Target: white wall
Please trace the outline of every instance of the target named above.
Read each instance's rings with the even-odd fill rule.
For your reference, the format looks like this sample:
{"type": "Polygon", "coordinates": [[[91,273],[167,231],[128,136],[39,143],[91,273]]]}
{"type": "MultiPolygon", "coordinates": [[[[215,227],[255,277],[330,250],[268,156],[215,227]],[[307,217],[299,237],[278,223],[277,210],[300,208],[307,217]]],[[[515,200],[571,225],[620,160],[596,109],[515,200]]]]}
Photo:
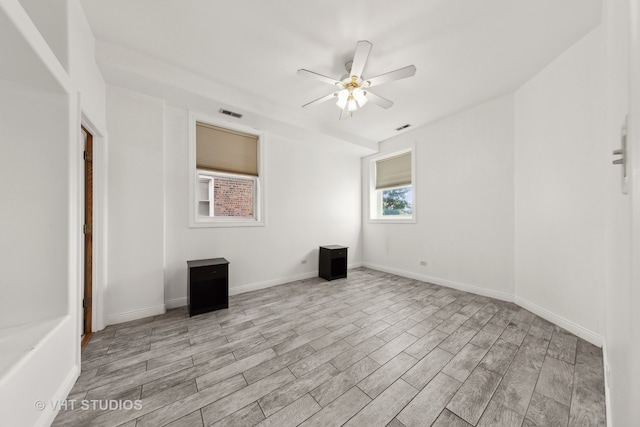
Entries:
{"type": "Polygon", "coordinates": [[[602,133],[602,87],[603,33],[599,27],[579,41],[517,91],[515,95],[515,288],[516,302],[529,308],[539,308],[555,315],[555,320],[567,321],[560,326],[574,323],[579,329],[571,331],[596,342],[603,333],[604,247],[603,170],[609,158],[603,158],[602,133]]]}
{"type": "Polygon", "coordinates": [[[163,144],[164,104],[161,100],[113,86],[108,86],[106,107],[109,136],[108,159],[108,249],[107,284],[104,290],[106,323],[111,324],[162,313],[164,312],[163,271],[164,249],[164,195],[163,191],[164,163],[163,144]]]}
{"type": "MultiPolygon", "coordinates": [[[[513,292],[513,234],[514,230],[513,199],[513,96],[506,96],[461,112],[379,144],[381,152],[403,148],[414,142],[416,147],[417,190],[416,207],[418,213],[416,224],[384,224],[368,222],[366,208],[363,223],[364,249],[365,264],[376,268],[509,300],[513,292]],[[422,260],[428,261],[426,268],[419,265],[422,260]]],[[[369,185],[369,161],[366,157],[363,161],[363,192],[367,193],[369,185]]]]}
{"type": "Polygon", "coordinates": [[[353,267],[361,264],[360,231],[360,158],[354,154],[347,154],[270,132],[266,128],[265,203],[266,227],[188,228],[188,113],[186,109],[166,106],[163,100],[113,86],[107,86],[107,121],[109,136],[108,282],[105,291],[107,324],[158,314],[166,303],[169,308],[186,304],[186,260],[221,256],[230,260],[230,293],[236,293],[317,275],[318,246],[324,244],[342,244],[350,247],[349,262],[353,267]]]}
{"type": "Polygon", "coordinates": [[[54,54],[69,76],[76,90],[81,94],[83,111],[89,111],[94,121],[104,124],[105,104],[105,83],[95,60],[95,38],[85,16],[79,0],[50,0],[46,2],[39,0],[20,0],[20,2],[54,54]]]}
{"type": "MultiPolygon", "coordinates": [[[[85,16],[79,0],[67,0],[68,24],[67,28],[69,49],[68,58],[68,73],[75,91],[78,92],[82,125],[93,135],[93,219],[92,242],[93,247],[92,282],[92,328],[94,332],[105,327],[104,298],[103,292],[106,282],[106,261],[107,257],[106,220],[108,199],[107,194],[107,162],[108,142],[106,124],[106,85],[95,59],[95,38],[85,16]]],[[[76,176],[83,190],[84,163],[80,157],[76,176]]],[[[83,204],[83,193],[78,198],[78,203],[83,204]]],[[[81,205],[79,217],[82,218],[84,211],[81,205]]]]}
{"type": "Polygon", "coordinates": [[[68,253],[69,237],[68,232],[69,196],[67,171],[69,167],[68,148],[70,131],[68,126],[69,102],[68,97],[57,93],[49,93],[26,86],[0,80],[0,120],[2,148],[0,159],[0,221],[2,228],[0,243],[0,275],[2,286],[0,301],[0,327],[7,327],[63,315],[67,313],[67,301],[69,294],[68,253]]]}
{"type": "Polygon", "coordinates": [[[93,122],[96,127],[104,128],[105,119],[106,91],[106,85],[95,59],[95,47],[96,41],[82,8],[78,0],[68,0],[69,63],[69,75],[76,89],[80,94],[81,107],[84,114],[93,122]]]}
{"type": "Polygon", "coordinates": [[[49,0],[45,6],[41,0],[19,0],[22,6],[28,14],[31,20],[55,55],[59,62],[68,73],[69,67],[69,29],[68,13],[69,3],[75,0],[49,0]]]}
{"type": "MultiPolygon", "coordinates": [[[[360,160],[358,156],[281,134],[281,128],[274,132],[261,125],[256,127],[266,132],[265,163],[263,170],[266,181],[264,190],[266,226],[262,227],[189,228],[188,161],[188,111],[182,108],[166,107],[165,193],[166,199],[165,290],[168,307],[186,305],[187,260],[217,257],[225,257],[230,263],[230,293],[232,294],[317,275],[318,267],[318,245],[341,244],[349,247],[349,265],[356,266],[361,264],[360,213],[360,160]]],[[[249,118],[243,118],[239,123],[248,126],[256,125],[249,118]]],[[[201,113],[216,115],[215,111],[201,113]]]]}

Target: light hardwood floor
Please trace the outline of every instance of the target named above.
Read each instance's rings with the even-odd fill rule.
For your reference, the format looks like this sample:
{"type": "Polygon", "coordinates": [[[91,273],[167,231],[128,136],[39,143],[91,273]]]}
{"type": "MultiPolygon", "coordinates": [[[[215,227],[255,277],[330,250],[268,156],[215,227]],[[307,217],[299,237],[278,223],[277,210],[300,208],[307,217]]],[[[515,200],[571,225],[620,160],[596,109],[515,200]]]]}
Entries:
{"type": "Polygon", "coordinates": [[[185,308],[170,310],[164,315],[112,326],[95,334],[82,353],[82,373],[69,396],[67,410],[60,411],[54,426],[285,426],[541,426],[605,426],[605,416],[602,350],[516,305],[423,282],[366,269],[349,270],[349,278],[328,282],[318,277],[230,297],[230,308],[189,318],[185,308]]]}

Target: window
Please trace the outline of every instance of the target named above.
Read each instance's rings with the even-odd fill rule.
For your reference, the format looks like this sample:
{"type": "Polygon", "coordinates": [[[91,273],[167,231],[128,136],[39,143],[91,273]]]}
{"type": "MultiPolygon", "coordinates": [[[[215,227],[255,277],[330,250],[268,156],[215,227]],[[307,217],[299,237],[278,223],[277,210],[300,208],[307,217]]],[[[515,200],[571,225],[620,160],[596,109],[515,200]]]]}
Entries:
{"type": "Polygon", "coordinates": [[[198,213],[199,217],[205,217],[209,218],[214,217],[234,217],[252,219],[254,218],[254,212],[256,181],[255,177],[250,177],[236,176],[228,174],[223,174],[199,170],[198,175],[199,184],[198,213]]]}
{"type": "Polygon", "coordinates": [[[192,179],[191,226],[199,227],[263,225],[261,194],[262,173],[260,169],[261,148],[263,143],[263,138],[261,134],[235,126],[229,127],[227,124],[220,126],[194,118],[190,148],[192,179]]]}
{"type": "Polygon", "coordinates": [[[412,148],[404,151],[387,154],[373,158],[370,163],[370,220],[385,222],[414,222],[415,207],[412,148]]]}

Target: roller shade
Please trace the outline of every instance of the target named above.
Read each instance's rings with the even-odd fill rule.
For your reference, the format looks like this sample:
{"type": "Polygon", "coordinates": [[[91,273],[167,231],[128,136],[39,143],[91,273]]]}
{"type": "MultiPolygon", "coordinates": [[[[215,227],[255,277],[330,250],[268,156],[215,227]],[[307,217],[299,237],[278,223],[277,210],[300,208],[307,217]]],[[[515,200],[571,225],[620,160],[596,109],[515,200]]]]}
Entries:
{"type": "Polygon", "coordinates": [[[400,155],[376,161],[376,189],[381,189],[402,186],[411,184],[411,151],[400,155]]]}
{"type": "Polygon", "coordinates": [[[254,176],[258,176],[258,137],[256,136],[199,122],[196,122],[196,168],[219,172],[223,172],[254,176]]]}

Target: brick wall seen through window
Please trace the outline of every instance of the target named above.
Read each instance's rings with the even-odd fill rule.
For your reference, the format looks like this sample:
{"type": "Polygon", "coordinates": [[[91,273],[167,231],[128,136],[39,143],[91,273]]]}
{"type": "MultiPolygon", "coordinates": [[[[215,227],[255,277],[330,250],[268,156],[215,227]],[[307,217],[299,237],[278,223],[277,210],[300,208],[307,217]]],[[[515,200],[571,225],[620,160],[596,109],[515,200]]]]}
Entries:
{"type": "Polygon", "coordinates": [[[253,205],[254,181],[245,179],[227,178],[216,177],[213,184],[214,190],[214,216],[249,217],[253,217],[253,205]]]}

